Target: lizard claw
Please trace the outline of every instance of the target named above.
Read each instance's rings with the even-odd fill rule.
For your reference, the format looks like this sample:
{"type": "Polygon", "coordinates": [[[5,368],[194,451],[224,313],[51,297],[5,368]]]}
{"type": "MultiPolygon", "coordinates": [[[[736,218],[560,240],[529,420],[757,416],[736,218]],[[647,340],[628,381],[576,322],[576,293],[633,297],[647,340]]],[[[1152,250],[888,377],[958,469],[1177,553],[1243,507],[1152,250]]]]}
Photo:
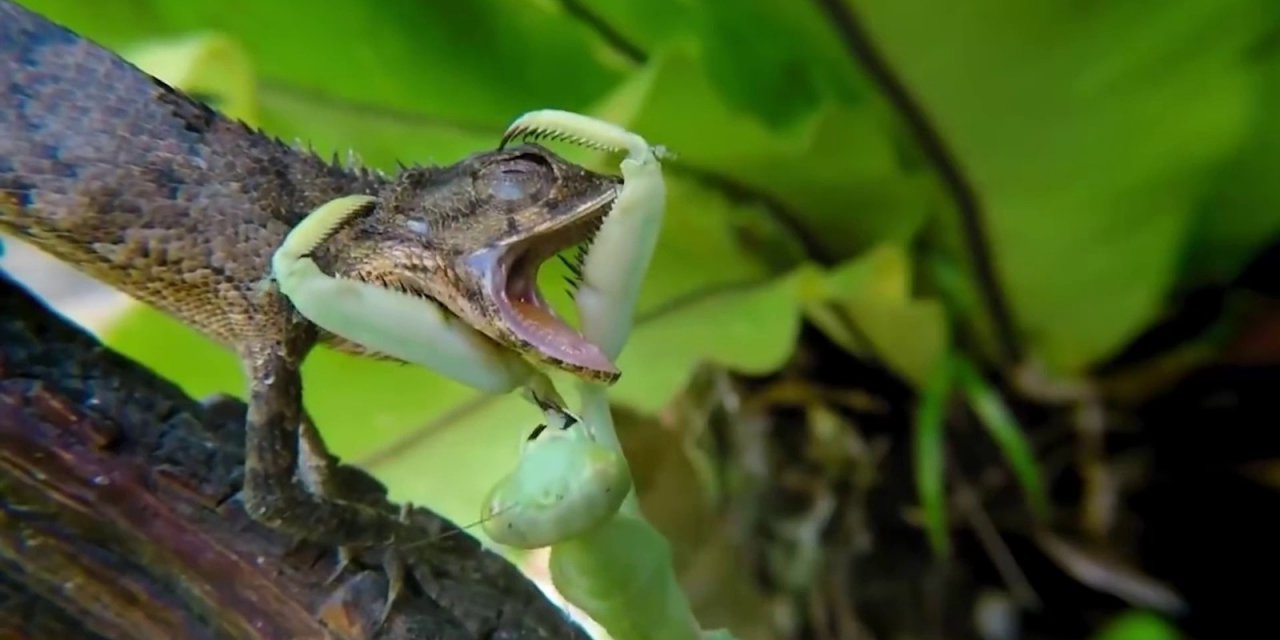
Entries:
{"type": "Polygon", "coordinates": [[[404,590],[407,572],[405,563],[394,551],[387,549],[382,567],[388,578],[388,588],[384,607],[378,619],[378,629],[385,624],[404,590]]]}
{"type": "MultiPolygon", "coordinates": [[[[373,491],[384,492],[382,485],[362,487],[351,482],[336,481],[344,474],[338,458],[328,451],[310,419],[304,419],[299,426],[299,465],[298,474],[303,483],[312,493],[342,500],[366,497],[357,494],[373,491]]],[[[391,544],[382,549],[382,567],[387,577],[388,585],[384,606],[377,620],[375,632],[384,625],[404,589],[406,574],[406,564],[391,544]]],[[[353,562],[361,547],[357,545],[340,545],[337,549],[337,560],[335,568],[326,580],[325,584],[333,584],[353,562]]],[[[412,504],[405,503],[401,506],[399,521],[407,524],[412,508],[412,504]]]]}
{"type": "MultiPolygon", "coordinates": [[[[388,545],[383,551],[382,567],[387,577],[388,585],[384,607],[379,617],[376,629],[380,629],[386,622],[404,590],[406,582],[407,568],[404,560],[393,546],[388,545]]],[[[409,503],[401,505],[400,518],[401,522],[408,522],[412,507],[409,503]]]]}
{"type": "Polygon", "coordinates": [[[324,584],[329,585],[333,584],[351,564],[355,556],[355,549],[350,546],[343,545],[338,547],[336,566],[329,576],[325,579],[324,584]]]}
{"type": "MultiPolygon", "coordinates": [[[[382,547],[381,567],[387,579],[387,585],[382,607],[370,632],[375,635],[386,623],[405,590],[408,573],[407,563],[392,544],[382,547]]],[[[333,585],[353,563],[361,548],[355,545],[343,545],[338,547],[336,567],[325,581],[325,585],[333,585]]],[[[406,504],[401,507],[400,520],[407,523],[413,506],[406,504]]]]}

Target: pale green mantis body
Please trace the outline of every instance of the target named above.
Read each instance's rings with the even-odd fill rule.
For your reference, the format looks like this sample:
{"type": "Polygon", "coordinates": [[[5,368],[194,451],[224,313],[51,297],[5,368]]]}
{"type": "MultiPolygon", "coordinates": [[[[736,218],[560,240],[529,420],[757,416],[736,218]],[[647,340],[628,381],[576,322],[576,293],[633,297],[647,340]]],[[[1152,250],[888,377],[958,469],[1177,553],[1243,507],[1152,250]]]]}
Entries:
{"type": "MultiPolygon", "coordinates": [[[[282,291],[305,317],[330,332],[491,393],[521,392],[541,407],[549,426],[536,430],[525,446],[517,468],[492,488],[483,510],[485,532],[496,542],[522,548],[551,547],[552,578],[558,590],[620,640],[690,640],[710,636],[730,638],[725,632],[702,633],[675,578],[667,542],[642,516],[632,494],[631,476],[613,425],[604,385],[580,381],[580,419],[569,415],[548,376],[515,352],[504,349],[430,301],[364,283],[332,278],[321,271],[307,254],[345,220],[370,202],[368,196],[347,196],[320,206],[290,233],[273,258],[273,273],[282,291]]],[[[612,359],[618,357],[630,333],[635,304],[661,229],[667,196],[660,163],[666,152],[625,129],[580,114],[544,109],[522,115],[508,129],[504,140],[523,135],[548,136],[602,150],[627,153],[621,164],[623,185],[582,266],[582,283],[575,296],[582,334],[612,359]]]]}

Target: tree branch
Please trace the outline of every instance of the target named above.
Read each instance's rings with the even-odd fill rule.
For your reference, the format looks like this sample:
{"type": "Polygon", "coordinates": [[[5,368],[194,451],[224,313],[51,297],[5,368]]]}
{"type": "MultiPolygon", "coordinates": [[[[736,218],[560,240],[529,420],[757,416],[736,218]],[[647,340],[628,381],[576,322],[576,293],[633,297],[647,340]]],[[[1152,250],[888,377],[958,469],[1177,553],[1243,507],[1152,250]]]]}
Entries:
{"type": "MultiPolygon", "coordinates": [[[[337,568],[334,550],[296,543],[249,520],[236,499],[243,472],[243,405],[236,402],[204,406],[62,320],[0,272],[0,553],[0,637],[81,640],[241,640],[406,640],[410,638],[588,638],[512,565],[427,510],[414,509],[407,515],[433,543],[401,550],[409,561],[409,585],[384,625],[376,631],[387,583],[377,556],[360,557],[331,584],[325,580],[337,568]]],[[[357,469],[343,467],[341,486],[359,489],[364,503],[393,512],[381,484],[357,469]]]]}

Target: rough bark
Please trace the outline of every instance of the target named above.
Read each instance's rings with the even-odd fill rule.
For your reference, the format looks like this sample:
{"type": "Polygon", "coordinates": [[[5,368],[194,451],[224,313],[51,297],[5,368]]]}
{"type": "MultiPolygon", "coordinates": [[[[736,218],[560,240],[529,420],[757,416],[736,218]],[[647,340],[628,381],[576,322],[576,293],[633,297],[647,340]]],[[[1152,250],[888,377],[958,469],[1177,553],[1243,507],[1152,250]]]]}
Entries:
{"type": "MultiPolygon", "coordinates": [[[[366,553],[332,582],[325,582],[338,566],[334,550],[297,544],[247,519],[237,499],[243,460],[242,404],[225,402],[208,407],[186,396],[175,386],[107,348],[48,309],[0,272],[0,638],[57,638],[61,640],[221,640],[475,638],[587,638],[508,561],[483,549],[468,535],[447,535],[455,526],[422,508],[407,514],[431,543],[400,550],[409,562],[408,586],[383,626],[378,627],[387,581],[377,557],[366,553]]],[[[361,471],[344,467],[341,482],[369,504],[392,510],[379,484],[361,471]]]]}

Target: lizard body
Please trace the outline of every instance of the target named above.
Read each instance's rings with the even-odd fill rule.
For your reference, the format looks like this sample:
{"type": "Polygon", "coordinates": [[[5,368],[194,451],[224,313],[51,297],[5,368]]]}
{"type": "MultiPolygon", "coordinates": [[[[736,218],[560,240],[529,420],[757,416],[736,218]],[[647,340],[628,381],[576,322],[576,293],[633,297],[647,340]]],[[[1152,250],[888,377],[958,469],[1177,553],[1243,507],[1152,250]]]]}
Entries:
{"type": "Polygon", "coordinates": [[[610,360],[551,314],[533,284],[539,262],[592,234],[615,197],[619,179],[578,168],[534,144],[475,154],[446,168],[408,168],[392,179],[372,170],[339,166],[282,143],[228,118],[140,71],[111,52],[7,0],[0,0],[0,229],[177,318],[235,350],[250,378],[244,498],[247,511],[263,522],[316,541],[339,544],[389,544],[404,529],[397,519],[316,493],[316,484],[300,479],[299,427],[305,425],[299,368],[307,353],[320,341],[360,354],[376,351],[323,330],[297,312],[272,278],[272,254],[299,222],[321,204],[353,194],[369,196],[374,203],[310,247],[308,255],[321,270],[341,279],[380,286],[444,308],[451,327],[484,335],[495,357],[506,358],[514,372],[510,387],[526,384],[530,360],[567,370],[583,378],[611,382],[618,375],[610,360]]]}
{"type": "Polygon", "coordinates": [[[0,189],[6,199],[0,223],[7,231],[150,304],[176,315],[227,345],[236,345],[255,332],[252,319],[264,315],[254,284],[266,273],[268,257],[298,216],[323,201],[349,193],[375,191],[386,181],[372,172],[345,171],[267,138],[141,73],[117,56],[12,4],[0,8],[0,50],[6,87],[0,94],[0,189]]]}

